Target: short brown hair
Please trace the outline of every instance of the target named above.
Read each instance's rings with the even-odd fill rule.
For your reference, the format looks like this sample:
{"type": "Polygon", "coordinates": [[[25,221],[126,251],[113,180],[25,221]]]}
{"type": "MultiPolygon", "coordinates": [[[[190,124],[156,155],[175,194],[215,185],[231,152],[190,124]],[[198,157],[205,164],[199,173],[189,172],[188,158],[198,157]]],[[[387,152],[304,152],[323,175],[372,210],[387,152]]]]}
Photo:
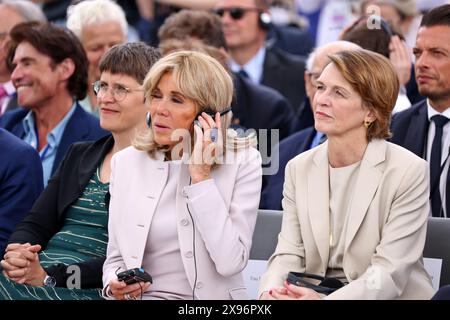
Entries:
{"type": "Polygon", "coordinates": [[[142,42],[136,42],[134,43],[119,44],[110,48],[101,59],[99,66],[100,72],[102,73],[106,71],[115,74],[124,74],[133,77],[138,83],[142,84],[146,75],[154,63],[160,58],[160,54],[158,50],[142,42]]]}
{"type": "Polygon", "coordinates": [[[163,42],[167,40],[174,39],[186,41],[194,38],[201,40],[204,44],[218,48],[226,48],[226,43],[221,24],[220,18],[215,14],[205,11],[181,10],[180,12],[173,14],[167,18],[159,30],[158,35],[159,41],[163,42]]]}
{"type": "Polygon", "coordinates": [[[22,42],[26,42],[30,44],[38,51],[51,59],[54,66],[68,58],[72,60],[75,66],[75,70],[68,80],[67,87],[68,92],[78,100],[84,99],[87,91],[87,75],[88,61],[84,50],[78,38],[69,30],[50,23],[42,22],[29,22],[16,25],[10,32],[10,39],[8,46],[7,62],[11,71],[14,69],[13,60],[17,46],[22,42]]]}
{"type": "Polygon", "coordinates": [[[376,119],[369,127],[367,131],[367,136],[369,142],[374,138],[383,139],[391,137],[389,130],[390,125],[391,113],[394,107],[398,96],[400,85],[396,71],[389,60],[380,54],[371,51],[360,49],[361,50],[343,51],[329,56],[331,61],[338,69],[344,78],[361,97],[365,106],[374,112],[376,119]]]}

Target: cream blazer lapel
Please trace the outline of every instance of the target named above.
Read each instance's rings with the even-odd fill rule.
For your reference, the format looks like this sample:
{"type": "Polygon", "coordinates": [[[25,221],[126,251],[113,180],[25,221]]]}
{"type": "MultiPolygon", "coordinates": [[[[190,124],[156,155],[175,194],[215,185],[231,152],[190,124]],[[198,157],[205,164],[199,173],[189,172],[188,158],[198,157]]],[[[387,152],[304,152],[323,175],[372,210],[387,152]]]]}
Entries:
{"type": "Polygon", "coordinates": [[[329,251],[329,236],[330,232],[329,213],[329,171],[327,151],[328,142],[326,142],[319,147],[313,159],[312,165],[307,177],[307,192],[308,196],[307,200],[308,206],[308,214],[315,242],[319,252],[322,263],[322,267],[328,265],[329,251]]]}
{"type": "Polygon", "coordinates": [[[151,160],[147,159],[147,165],[143,165],[142,168],[146,172],[142,172],[142,185],[138,185],[134,192],[137,192],[136,198],[139,203],[137,203],[133,206],[137,211],[135,215],[136,228],[134,232],[129,233],[130,243],[134,246],[132,250],[133,252],[132,256],[133,260],[133,267],[141,267],[144,253],[150,226],[158,203],[163,190],[167,182],[168,174],[168,164],[162,161],[164,158],[164,154],[160,152],[156,152],[156,160],[151,160]],[[152,180],[147,180],[150,176],[152,180]]]}
{"type": "Polygon", "coordinates": [[[383,172],[379,164],[385,161],[386,155],[386,144],[383,140],[375,139],[368,144],[360,166],[358,177],[355,185],[354,194],[349,212],[347,233],[346,235],[345,250],[346,250],[355,236],[361,225],[378,188],[383,172]]]}

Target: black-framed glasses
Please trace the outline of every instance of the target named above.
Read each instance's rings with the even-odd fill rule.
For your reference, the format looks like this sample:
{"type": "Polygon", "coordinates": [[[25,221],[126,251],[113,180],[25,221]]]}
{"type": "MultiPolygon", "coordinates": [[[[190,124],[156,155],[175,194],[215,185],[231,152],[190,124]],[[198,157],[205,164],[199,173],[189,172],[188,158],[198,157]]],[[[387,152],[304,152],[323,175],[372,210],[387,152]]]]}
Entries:
{"type": "Polygon", "coordinates": [[[245,14],[246,12],[253,11],[260,11],[260,9],[258,8],[249,8],[235,7],[232,7],[228,8],[217,8],[213,10],[213,12],[221,17],[226,13],[227,11],[233,20],[238,20],[242,18],[245,14]]]}
{"type": "MultiPolygon", "coordinates": [[[[119,102],[123,100],[124,100],[128,93],[132,92],[133,91],[143,91],[143,89],[141,88],[132,89],[119,84],[116,84],[112,86],[112,94],[115,100],[119,102]]],[[[102,81],[98,80],[92,84],[94,93],[95,93],[97,97],[102,97],[107,93],[109,89],[109,85],[106,83],[102,81]]]]}

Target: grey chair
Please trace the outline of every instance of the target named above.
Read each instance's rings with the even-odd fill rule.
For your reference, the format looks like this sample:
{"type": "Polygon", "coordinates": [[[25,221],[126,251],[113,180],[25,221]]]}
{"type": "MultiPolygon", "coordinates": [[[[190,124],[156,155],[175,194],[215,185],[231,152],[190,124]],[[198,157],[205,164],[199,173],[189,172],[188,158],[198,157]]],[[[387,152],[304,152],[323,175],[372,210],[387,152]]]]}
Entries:
{"type": "Polygon", "coordinates": [[[278,239],[278,235],[281,230],[282,216],[282,211],[272,210],[259,210],[255,227],[252,240],[252,245],[250,253],[250,259],[255,260],[268,260],[275,250],[277,243],[278,239]]]}
{"type": "Polygon", "coordinates": [[[435,258],[442,259],[442,265],[440,283],[440,287],[450,284],[450,219],[444,218],[439,218],[429,217],[428,222],[426,240],[423,256],[426,258],[435,258]]]}

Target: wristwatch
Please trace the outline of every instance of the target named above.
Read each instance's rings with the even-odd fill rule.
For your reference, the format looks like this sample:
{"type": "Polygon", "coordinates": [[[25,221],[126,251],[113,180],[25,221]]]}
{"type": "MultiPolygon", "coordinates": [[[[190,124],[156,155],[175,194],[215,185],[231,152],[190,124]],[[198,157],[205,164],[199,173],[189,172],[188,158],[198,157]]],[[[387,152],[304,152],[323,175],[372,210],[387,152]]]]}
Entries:
{"type": "Polygon", "coordinates": [[[55,278],[48,275],[46,275],[44,281],[44,286],[48,287],[52,287],[52,288],[56,286],[56,282],[55,278]]]}

